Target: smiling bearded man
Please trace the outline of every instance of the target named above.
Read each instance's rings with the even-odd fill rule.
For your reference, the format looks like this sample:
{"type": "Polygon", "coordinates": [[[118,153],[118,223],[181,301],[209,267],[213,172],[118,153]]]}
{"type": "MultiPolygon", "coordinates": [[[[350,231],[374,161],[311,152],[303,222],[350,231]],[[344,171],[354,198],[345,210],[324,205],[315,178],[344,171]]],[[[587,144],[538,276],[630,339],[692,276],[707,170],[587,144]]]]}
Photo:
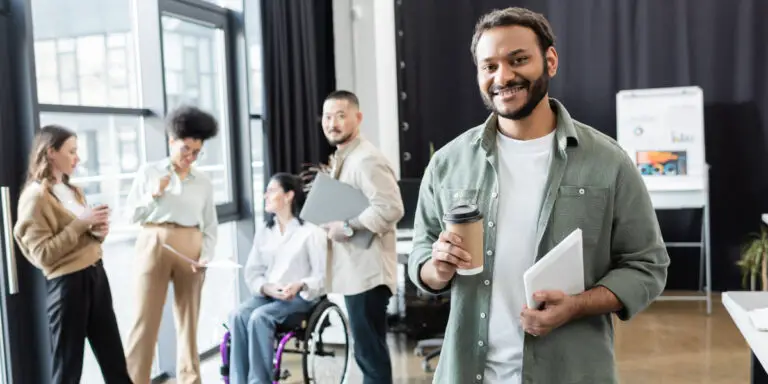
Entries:
{"type": "Polygon", "coordinates": [[[442,384],[491,383],[616,383],[614,362],[611,312],[625,321],[642,310],[661,293],[665,285],[669,260],[649,196],[636,166],[614,140],[572,118],[560,102],[548,96],[549,81],[556,75],[559,63],[551,28],[544,16],[522,8],[509,8],[484,15],[477,25],[472,43],[480,94],[492,113],[485,123],[462,134],[434,154],[423,176],[415,218],[414,245],[409,260],[409,278],[422,290],[435,294],[451,291],[452,299],[451,312],[434,382],[442,384]],[[560,291],[543,291],[532,294],[541,307],[527,309],[523,273],[578,227],[583,231],[584,293],[570,296],[560,291]],[[484,248],[481,255],[469,255],[459,235],[446,231],[442,217],[456,205],[475,204],[484,217],[484,248]],[[472,258],[484,256],[483,271],[470,276],[456,274],[457,268],[465,269],[472,258]]]}

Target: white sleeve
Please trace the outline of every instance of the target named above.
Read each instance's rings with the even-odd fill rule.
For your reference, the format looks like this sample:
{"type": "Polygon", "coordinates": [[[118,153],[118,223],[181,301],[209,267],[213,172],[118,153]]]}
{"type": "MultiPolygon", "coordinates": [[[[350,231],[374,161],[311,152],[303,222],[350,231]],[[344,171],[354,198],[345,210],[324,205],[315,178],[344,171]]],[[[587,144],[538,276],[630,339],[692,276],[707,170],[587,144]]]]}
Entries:
{"type": "Polygon", "coordinates": [[[305,246],[311,269],[311,275],[301,280],[307,286],[307,290],[302,293],[302,297],[307,300],[311,300],[323,294],[325,289],[326,266],[327,260],[327,237],[324,232],[319,228],[313,228],[312,234],[309,236],[305,246]]]}
{"type": "Polygon", "coordinates": [[[149,179],[149,164],[144,164],[137,172],[127,199],[127,211],[131,223],[141,223],[157,208],[157,200],[152,195],[153,193],[151,183],[149,179]]]}
{"type": "Polygon", "coordinates": [[[203,234],[203,241],[200,260],[210,261],[214,258],[218,231],[218,222],[215,204],[214,201],[214,193],[212,185],[211,185],[208,191],[204,205],[202,217],[201,230],[203,234]]]}
{"type": "Polygon", "coordinates": [[[259,226],[256,231],[251,249],[244,270],[244,276],[246,284],[250,291],[255,296],[262,296],[261,288],[266,282],[266,275],[268,267],[259,250],[260,241],[265,229],[263,226],[259,226]]]}

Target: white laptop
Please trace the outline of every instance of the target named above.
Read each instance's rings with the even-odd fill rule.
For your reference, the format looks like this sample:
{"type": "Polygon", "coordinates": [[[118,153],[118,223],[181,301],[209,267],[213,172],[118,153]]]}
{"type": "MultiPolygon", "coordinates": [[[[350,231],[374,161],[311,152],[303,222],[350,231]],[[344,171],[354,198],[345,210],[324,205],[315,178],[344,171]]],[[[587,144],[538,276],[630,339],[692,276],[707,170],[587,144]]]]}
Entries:
{"type": "Polygon", "coordinates": [[[583,246],[581,229],[576,229],[524,273],[524,282],[527,307],[532,308],[538,308],[540,304],[533,299],[533,294],[538,291],[545,290],[559,290],[571,295],[578,294],[584,292],[583,246]]]}

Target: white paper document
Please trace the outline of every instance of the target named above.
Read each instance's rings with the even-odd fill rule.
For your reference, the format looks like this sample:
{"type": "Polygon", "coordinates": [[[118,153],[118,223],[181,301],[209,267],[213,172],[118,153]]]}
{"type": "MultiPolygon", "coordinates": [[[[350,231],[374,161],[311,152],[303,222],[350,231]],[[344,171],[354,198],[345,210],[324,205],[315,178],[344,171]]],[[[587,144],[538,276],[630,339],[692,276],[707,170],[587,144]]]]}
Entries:
{"type": "Polygon", "coordinates": [[[230,259],[215,259],[206,264],[205,267],[211,269],[211,268],[226,269],[239,269],[243,266],[230,259]]]}
{"type": "Polygon", "coordinates": [[[198,265],[198,262],[191,258],[183,254],[177,250],[166,243],[165,242],[162,246],[170,251],[177,256],[181,258],[191,264],[198,265]]]}
{"type": "Polygon", "coordinates": [[[585,291],[584,282],[583,251],[582,233],[581,229],[576,229],[525,272],[523,276],[527,307],[532,308],[538,308],[539,303],[532,298],[535,292],[543,290],[558,290],[570,295],[580,294],[585,291]]]}
{"type": "MultiPolygon", "coordinates": [[[[205,268],[235,269],[243,267],[241,265],[231,260],[227,259],[217,259],[211,261],[205,265],[205,268]]],[[[199,266],[199,263],[191,258],[183,254],[171,246],[166,243],[162,245],[162,246],[170,251],[187,262],[196,266],[199,266]]]]}

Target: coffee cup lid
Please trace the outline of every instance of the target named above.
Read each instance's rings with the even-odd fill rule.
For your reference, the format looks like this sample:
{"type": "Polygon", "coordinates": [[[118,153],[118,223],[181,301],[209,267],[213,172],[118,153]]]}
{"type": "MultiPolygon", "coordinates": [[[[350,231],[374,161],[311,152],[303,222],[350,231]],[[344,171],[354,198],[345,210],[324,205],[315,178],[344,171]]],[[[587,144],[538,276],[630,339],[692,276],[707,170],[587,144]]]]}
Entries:
{"type": "Polygon", "coordinates": [[[444,214],[443,220],[450,223],[465,223],[477,221],[482,219],[482,215],[481,215],[477,206],[475,205],[459,205],[454,207],[444,214]]]}

